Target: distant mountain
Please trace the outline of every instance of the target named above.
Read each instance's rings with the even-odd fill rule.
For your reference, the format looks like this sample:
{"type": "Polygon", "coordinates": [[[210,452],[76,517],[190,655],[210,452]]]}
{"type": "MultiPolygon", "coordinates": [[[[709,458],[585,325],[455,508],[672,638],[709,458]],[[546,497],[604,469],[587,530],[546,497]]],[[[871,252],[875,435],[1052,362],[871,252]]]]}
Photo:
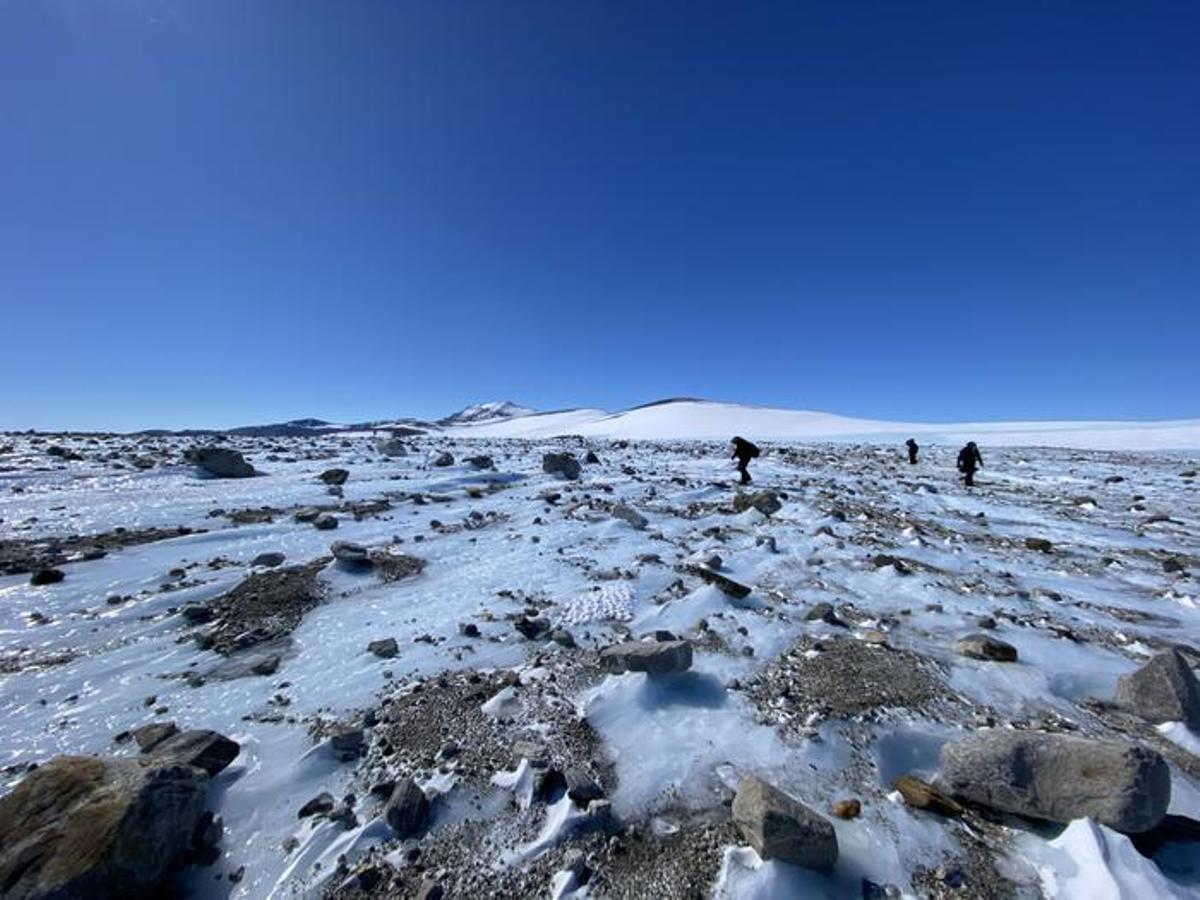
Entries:
{"type": "Polygon", "coordinates": [[[535,410],[516,404],[510,401],[492,401],[469,406],[451,415],[439,420],[438,424],[445,426],[451,426],[505,420],[534,414],[535,410]]]}

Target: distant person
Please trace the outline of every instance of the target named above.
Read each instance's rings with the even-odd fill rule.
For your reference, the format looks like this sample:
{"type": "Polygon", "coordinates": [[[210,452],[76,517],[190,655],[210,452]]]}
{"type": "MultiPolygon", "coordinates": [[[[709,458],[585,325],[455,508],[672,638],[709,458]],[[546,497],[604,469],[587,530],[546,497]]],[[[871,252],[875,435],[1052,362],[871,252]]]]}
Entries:
{"type": "Polygon", "coordinates": [[[974,486],[974,475],[978,468],[983,468],[983,461],[976,443],[972,441],[967,443],[958,454],[957,463],[958,470],[963,473],[965,480],[965,486],[974,486]]]}
{"type": "Polygon", "coordinates": [[[918,464],[918,457],[919,447],[915,440],[910,437],[906,442],[908,454],[909,463],[913,465],[918,464]]]}
{"type": "Polygon", "coordinates": [[[748,465],[751,459],[757,458],[760,454],[759,448],[752,443],[736,435],[731,441],[732,449],[732,457],[738,460],[737,470],[741,473],[741,484],[748,484],[752,480],[748,471],[748,465]]]}

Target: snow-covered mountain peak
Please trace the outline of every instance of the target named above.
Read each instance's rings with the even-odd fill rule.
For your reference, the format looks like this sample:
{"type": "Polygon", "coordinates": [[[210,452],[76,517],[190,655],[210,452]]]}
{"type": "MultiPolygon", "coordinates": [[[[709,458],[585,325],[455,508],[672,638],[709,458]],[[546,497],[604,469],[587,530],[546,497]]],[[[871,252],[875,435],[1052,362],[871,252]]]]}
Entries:
{"type": "Polygon", "coordinates": [[[513,418],[533,414],[536,410],[508,401],[490,401],[469,406],[441,420],[441,424],[451,425],[473,423],[513,418]]]}

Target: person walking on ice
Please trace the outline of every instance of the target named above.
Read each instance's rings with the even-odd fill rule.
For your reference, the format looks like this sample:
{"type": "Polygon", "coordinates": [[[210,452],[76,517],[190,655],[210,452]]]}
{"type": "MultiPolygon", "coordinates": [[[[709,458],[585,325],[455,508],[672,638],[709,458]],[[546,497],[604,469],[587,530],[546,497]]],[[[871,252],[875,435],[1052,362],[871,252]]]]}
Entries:
{"type": "Polygon", "coordinates": [[[906,442],[909,463],[913,465],[917,464],[918,458],[919,446],[913,438],[909,438],[906,442]]]}
{"type": "Polygon", "coordinates": [[[741,475],[741,485],[749,484],[752,480],[748,471],[748,465],[751,459],[756,458],[761,454],[757,446],[739,436],[734,436],[731,441],[732,451],[732,457],[738,460],[737,469],[741,475]]]}
{"type": "Polygon", "coordinates": [[[974,475],[978,468],[983,468],[983,461],[976,443],[972,441],[967,443],[958,454],[957,463],[957,468],[964,475],[965,485],[969,487],[974,485],[974,475]]]}

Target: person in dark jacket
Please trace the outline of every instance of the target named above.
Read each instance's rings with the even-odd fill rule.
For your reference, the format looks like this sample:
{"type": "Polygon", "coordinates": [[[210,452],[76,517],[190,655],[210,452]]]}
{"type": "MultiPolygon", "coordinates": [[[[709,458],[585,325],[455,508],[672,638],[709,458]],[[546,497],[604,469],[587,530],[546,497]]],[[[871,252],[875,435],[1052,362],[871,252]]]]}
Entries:
{"type": "Polygon", "coordinates": [[[732,449],[732,458],[736,458],[738,462],[737,468],[741,475],[741,484],[748,484],[752,480],[748,472],[748,465],[750,460],[760,455],[760,450],[756,445],[736,435],[731,441],[732,449]]]}
{"type": "Polygon", "coordinates": [[[915,465],[918,461],[918,455],[919,447],[915,440],[910,437],[906,442],[908,454],[909,463],[915,465]]]}
{"type": "Polygon", "coordinates": [[[974,486],[974,475],[978,468],[982,468],[983,462],[977,445],[973,441],[968,443],[958,454],[957,465],[958,470],[964,474],[965,486],[974,486]]]}

